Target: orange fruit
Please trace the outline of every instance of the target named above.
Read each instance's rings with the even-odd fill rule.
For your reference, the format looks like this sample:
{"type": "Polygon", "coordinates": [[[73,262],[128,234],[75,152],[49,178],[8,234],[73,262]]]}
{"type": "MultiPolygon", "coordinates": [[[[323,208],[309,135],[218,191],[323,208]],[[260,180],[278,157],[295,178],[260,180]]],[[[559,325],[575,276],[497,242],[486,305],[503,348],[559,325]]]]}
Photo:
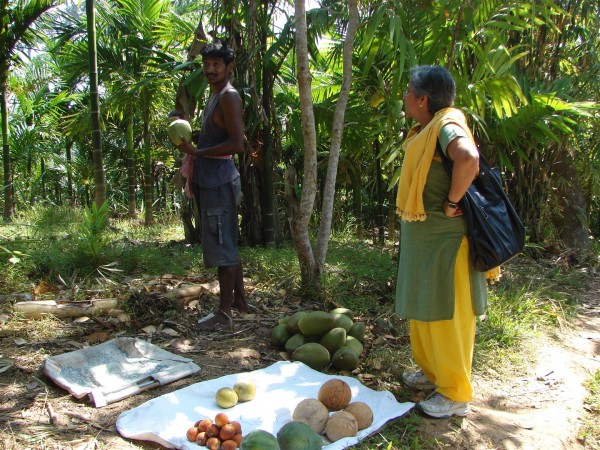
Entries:
{"type": "Polygon", "coordinates": [[[220,413],[216,414],[214,423],[219,427],[223,427],[225,425],[229,423],[229,419],[227,415],[224,413],[220,413]]]}

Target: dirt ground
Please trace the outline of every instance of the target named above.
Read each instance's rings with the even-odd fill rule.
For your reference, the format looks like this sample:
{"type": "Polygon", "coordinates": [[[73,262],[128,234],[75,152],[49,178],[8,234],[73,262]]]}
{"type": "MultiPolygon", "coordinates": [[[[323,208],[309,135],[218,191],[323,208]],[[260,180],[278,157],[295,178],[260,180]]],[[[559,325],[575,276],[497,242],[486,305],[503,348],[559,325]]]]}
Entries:
{"type": "MultiPolygon", "coordinates": [[[[64,338],[43,341],[31,336],[20,334],[4,326],[8,319],[8,298],[0,301],[0,450],[46,449],[76,450],[109,449],[163,449],[156,443],[123,439],[116,430],[115,423],[119,414],[158,396],[204,380],[215,378],[226,374],[265,367],[285,357],[269,344],[270,331],[279,316],[292,313],[299,307],[296,302],[283,300],[284,291],[270,298],[255,290],[249,298],[256,308],[253,314],[236,318],[233,333],[194,335],[190,330],[191,321],[169,320],[155,325],[156,331],[139,327],[135,333],[126,332],[109,322],[97,319],[85,321],[62,320],[47,326],[65,327],[64,338]],[[192,359],[203,369],[198,373],[178,381],[137,395],[101,408],[96,408],[86,399],[75,399],[45,376],[42,368],[45,357],[75,350],[85,343],[95,343],[122,335],[138,336],[172,352],[192,359]]],[[[595,371],[600,370],[600,280],[597,276],[587,294],[580,299],[581,311],[576,322],[552,335],[532,342],[533,354],[529,373],[512,377],[501,376],[490,370],[474,374],[475,397],[467,417],[444,420],[422,420],[421,434],[438,440],[439,448],[476,449],[579,449],[585,447],[577,440],[577,432],[582,422],[586,392],[582,385],[595,371]]],[[[149,298],[138,296],[150,316],[159,317],[160,311],[148,310],[149,298]]],[[[376,448],[390,448],[383,442],[376,448]]],[[[303,309],[310,309],[310,305],[302,304],[303,309]]],[[[32,326],[25,320],[24,326],[32,326]]]]}
{"type": "Polygon", "coordinates": [[[596,444],[582,445],[578,439],[578,431],[582,423],[584,408],[584,398],[589,394],[582,385],[600,368],[600,283],[596,282],[582,301],[583,307],[577,319],[572,325],[553,336],[546,336],[532,343],[536,351],[528,375],[508,378],[489,372],[474,375],[475,398],[470,407],[470,412],[466,419],[436,420],[426,420],[422,431],[431,436],[438,436],[451,449],[587,449],[598,448],[596,444]]]}

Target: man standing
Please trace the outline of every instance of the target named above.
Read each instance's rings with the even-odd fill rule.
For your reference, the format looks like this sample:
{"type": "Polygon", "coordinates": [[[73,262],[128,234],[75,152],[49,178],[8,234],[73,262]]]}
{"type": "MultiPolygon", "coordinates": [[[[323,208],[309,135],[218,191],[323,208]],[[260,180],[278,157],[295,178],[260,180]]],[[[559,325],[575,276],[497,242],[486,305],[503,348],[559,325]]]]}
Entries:
{"type": "Polygon", "coordinates": [[[234,164],[233,155],[244,152],[244,130],[242,102],[238,93],[232,86],[229,81],[234,65],[234,54],[224,41],[208,44],[201,51],[204,75],[211,88],[211,95],[204,108],[201,128],[197,146],[185,141],[177,147],[181,151],[194,157],[194,164],[192,188],[196,200],[201,212],[203,257],[206,267],[217,267],[220,287],[220,302],[218,310],[198,321],[197,329],[204,331],[213,331],[232,328],[232,307],[247,313],[248,307],[245,299],[242,266],[238,248],[238,213],[237,209],[241,196],[241,187],[240,176],[234,164]]]}

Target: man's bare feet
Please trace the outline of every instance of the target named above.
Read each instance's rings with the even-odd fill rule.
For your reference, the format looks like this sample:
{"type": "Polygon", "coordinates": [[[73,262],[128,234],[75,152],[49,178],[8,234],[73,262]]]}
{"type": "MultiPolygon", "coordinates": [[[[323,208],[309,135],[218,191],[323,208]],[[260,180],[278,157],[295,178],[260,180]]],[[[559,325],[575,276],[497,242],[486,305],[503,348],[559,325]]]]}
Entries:
{"type": "Polygon", "coordinates": [[[232,304],[232,307],[242,313],[249,313],[250,309],[245,299],[246,298],[241,297],[235,299],[232,304]]]}

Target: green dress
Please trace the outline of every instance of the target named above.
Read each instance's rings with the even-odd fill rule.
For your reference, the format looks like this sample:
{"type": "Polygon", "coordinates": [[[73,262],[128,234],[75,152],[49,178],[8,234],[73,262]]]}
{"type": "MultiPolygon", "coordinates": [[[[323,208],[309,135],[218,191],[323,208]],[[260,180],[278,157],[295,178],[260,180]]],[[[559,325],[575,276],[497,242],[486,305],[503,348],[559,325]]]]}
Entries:
{"type": "MultiPolygon", "coordinates": [[[[399,265],[396,294],[395,311],[400,317],[427,322],[453,319],[455,299],[454,278],[456,254],[463,238],[466,234],[466,226],[463,217],[449,218],[443,213],[443,203],[450,188],[450,179],[442,165],[441,158],[436,155],[431,164],[423,194],[423,200],[427,218],[421,222],[402,222],[401,231],[399,265]]],[[[483,315],[487,301],[485,274],[474,270],[470,264],[463,269],[470,280],[473,309],[475,315],[483,315]]]]}

